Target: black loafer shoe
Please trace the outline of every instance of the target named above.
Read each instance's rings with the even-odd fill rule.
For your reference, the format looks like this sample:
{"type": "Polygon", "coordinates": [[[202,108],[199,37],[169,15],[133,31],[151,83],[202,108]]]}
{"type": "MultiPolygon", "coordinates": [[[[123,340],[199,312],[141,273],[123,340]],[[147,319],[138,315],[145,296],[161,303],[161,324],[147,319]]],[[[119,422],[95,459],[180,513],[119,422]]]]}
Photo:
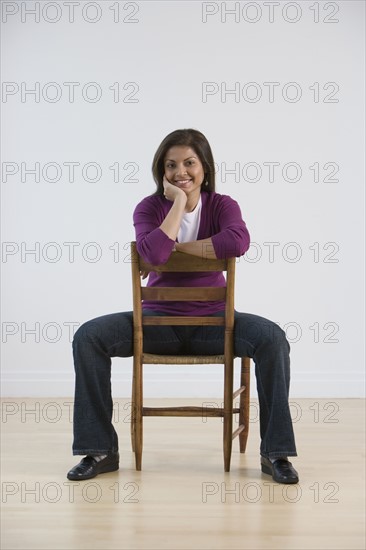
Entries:
{"type": "Polygon", "coordinates": [[[90,479],[95,477],[99,474],[104,473],[115,471],[119,469],[119,452],[110,452],[104,459],[98,461],[91,456],[87,456],[82,459],[79,464],[78,464],[68,472],[67,477],[70,480],[83,480],[90,479]]]}
{"type": "Polygon", "coordinates": [[[299,479],[297,471],[293,468],[292,464],[287,460],[282,458],[276,459],[273,463],[265,457],[261,457],[261,471],[266,474],[271,475],[274,481],[285,484],[293,484],[298,483],[299,479]]]}

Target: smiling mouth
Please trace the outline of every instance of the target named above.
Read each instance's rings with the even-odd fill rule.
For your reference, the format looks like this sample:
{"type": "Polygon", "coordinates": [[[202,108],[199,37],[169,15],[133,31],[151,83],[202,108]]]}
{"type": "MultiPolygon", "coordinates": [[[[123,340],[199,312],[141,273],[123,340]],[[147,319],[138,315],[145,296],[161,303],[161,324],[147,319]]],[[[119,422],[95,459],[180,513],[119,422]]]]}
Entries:
{"type": "Polygon", "coordinates": [[[181,186],[181,185],[185,185],[191,182],[193,180],[189,179],[185,179],[187,180],[179,180],[175,181],[175,184],[181,186]]]}

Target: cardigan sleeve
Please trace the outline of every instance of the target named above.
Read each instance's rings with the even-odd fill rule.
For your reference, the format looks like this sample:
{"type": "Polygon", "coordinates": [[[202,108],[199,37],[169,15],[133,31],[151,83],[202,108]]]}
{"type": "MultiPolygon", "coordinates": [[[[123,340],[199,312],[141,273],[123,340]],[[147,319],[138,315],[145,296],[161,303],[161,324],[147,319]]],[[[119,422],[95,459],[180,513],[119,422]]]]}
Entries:
{"type": "Polygon", "coordinates": [[[175,242],[166,235],[159,227],[165,218],[166,214],[159,200],[153,196],[144,198],[136,207],[133,216],[133,222],[135,227],[136,239],[136,244],[139,254],[143,257],[145,261],[154,265],[158,265],[166,263],[170,256],[174,247],[175,242]]]}
{"type": "Polygon", "coordinates": [[[250,236],[245,223],[242,218],[241,210],[237,202],[229,196],[220,195],[213,211],[215,225],[217,230],[211,237],[215,253],[218,259],[223,259],[231,257],[237,257],[241,256],[249,249],[250,241],[250,236]]]}

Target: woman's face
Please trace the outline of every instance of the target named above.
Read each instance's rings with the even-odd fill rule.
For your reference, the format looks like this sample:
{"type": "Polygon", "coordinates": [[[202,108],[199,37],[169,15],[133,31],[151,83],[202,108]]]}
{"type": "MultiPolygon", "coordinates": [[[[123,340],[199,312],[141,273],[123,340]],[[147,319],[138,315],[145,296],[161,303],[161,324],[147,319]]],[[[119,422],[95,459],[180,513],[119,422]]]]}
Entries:
{"type": "Polygon", "coordinates": [[[185,146],[172,146],[167,152],[164,161],[165,176],[170,183],[180,188],[188,195],[196,191],[200,192],[200,188],[204,179],[204,171],[203,166],[197,154],[192,148],[185,146]]]}

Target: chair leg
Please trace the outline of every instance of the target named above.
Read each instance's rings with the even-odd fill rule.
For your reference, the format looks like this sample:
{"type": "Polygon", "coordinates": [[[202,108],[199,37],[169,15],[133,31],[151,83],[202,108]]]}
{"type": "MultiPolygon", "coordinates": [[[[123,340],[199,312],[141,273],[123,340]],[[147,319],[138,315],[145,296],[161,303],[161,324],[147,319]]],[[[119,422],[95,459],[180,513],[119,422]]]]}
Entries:
{"type": "Polygon", "coordinates": [[[134,446],[136,470],[141,471],[143,440],[143,423],[142,408],[143,404],[142,383],[142,361],[135,357],[134,364],[134,393],[133,406],[134,428],[134,446]]]}
{"type": "Polygon", "coordinates": [[[239,406],[240,410],[239,417],[239,424],[244,424],[244,429],[239,435],[239,443],[240,453],[245,453],[249,430],[250,397],[250,357],[243,357],[241,363],[241,376],[240,385],[245,386],[245,390],[240,394],[240,402],[239,406]]]}
{"type": "Polygon", "coordinates": [[[135,375],[133,371],[132,382],[131,404],[131,417],[130,428],[131,440],[132,452],[135,452],[135,430],[136,426],[135,409],[135,375]]]}
{"type": "Polygon", "coordinates": [[[223,435],[224,457],[224,472],[230,472],[230,466],[232,450],[233,426],[233,411],[232,413],[233,405],[233,362],[232,360],[225,363],[224,382],[224,420],[223,435]]]}

